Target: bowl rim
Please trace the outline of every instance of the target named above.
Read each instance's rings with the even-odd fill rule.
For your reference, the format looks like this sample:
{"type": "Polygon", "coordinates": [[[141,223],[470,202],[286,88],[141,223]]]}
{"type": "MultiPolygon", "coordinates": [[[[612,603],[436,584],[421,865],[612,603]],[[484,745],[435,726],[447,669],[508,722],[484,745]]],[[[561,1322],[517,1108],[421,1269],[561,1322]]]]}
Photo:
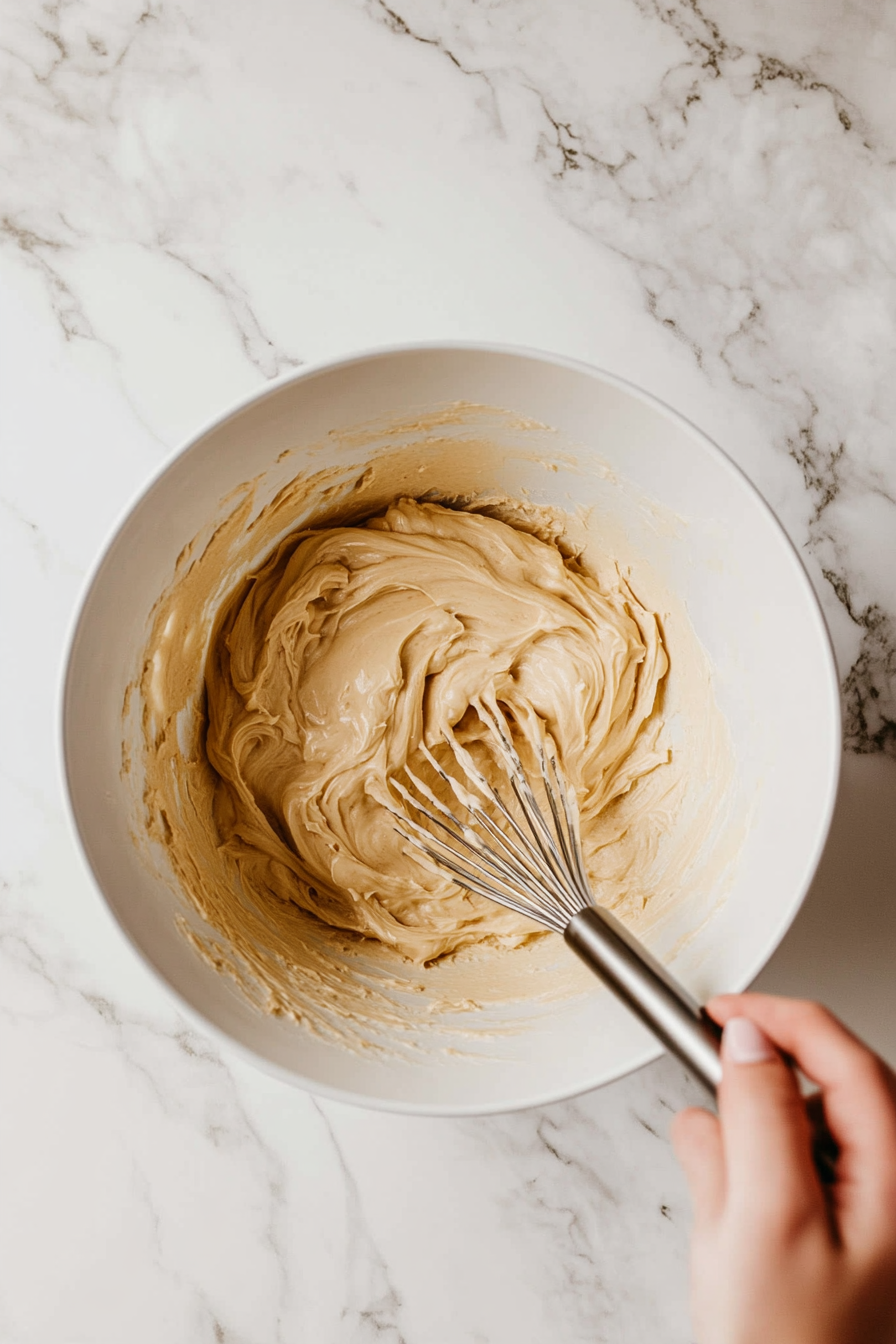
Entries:
{"type": "Polygon", "coordinates": [[[90,594],[112,546],[132,514],[172,466],[208,436],[250,407],[278,394],[285,386],[395,355],[448,352],[494,354],[537,361],[607,383],[673,420],[701,441],[756,502],[782,541],[805,591],[824,654],[829,704],[828,722],[831,739],[824,806],[820,813],[801,889],[768,936],[768,949],[731,992],[741,992],[751,985],[779,947],[803,905],[825,849],[837,799],[842,758],[842,713],[839,678],[831,635],[816,590],[795,544],[758,488],[728,452],[684,414],[641,386],[588,361],[534,347],[498,342],[436,339],[375,345],[334,357],[325,357],[287,371],[242,396],[198,426],[167,454],[117,513],[87,571],[72,610],[64,642],[57,696],[56,732],[61,764],[65,815],[78,852],[109,920],[188,1022],[233,1055],[286,1084],[330,1101],[388,1113],[438,1118],[462,1118],[513,1113],[570,1100],[627,1077],[666,1053],[658,1042],[648,1043],[621,1072],[615,1068],[582,1087],[547,1088],[543,1093],[502,1102],[480,1103],[412,1102],[376,1097],[312,1080],[270,1060],[233,1037],[177,990],[120,920],[107,897],[89,855],[77,818],[71,779],[71,754],[68,739],[68,702],[76,644],[90,594]]]}

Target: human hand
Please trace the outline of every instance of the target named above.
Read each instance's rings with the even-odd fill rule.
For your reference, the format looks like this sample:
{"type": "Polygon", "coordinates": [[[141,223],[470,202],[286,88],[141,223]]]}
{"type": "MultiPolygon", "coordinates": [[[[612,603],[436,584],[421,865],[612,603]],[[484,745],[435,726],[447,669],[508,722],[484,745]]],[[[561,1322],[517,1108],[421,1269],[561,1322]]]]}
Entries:
{"type": "Polygon", "coordinates": [[[723,1026],[723,1079],[719,1092],[719,1119],[697,1108],[679,1113],[673,1125],[673,1144],[688,1181],[695,1211],[691,1251],[691,1296],[694,1327],[699,1344],[894,1344],[896,1340],[896,1077],[827,1010],[815,1004],[756,994],[719,996],[707,1005],[708,1013],[723,1026]],[[836,1182],[824,1190],[813,1166],[810,1127],[794,1073],[775,1047],[779,1047],[822,1091],[827,1124],[840,1149],[836,1182]]]}

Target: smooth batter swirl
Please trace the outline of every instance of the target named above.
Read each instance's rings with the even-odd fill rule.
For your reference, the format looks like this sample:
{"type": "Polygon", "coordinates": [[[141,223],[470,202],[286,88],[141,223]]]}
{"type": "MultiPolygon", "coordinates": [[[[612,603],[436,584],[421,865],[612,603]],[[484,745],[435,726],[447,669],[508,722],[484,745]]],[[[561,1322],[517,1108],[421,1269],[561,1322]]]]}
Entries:
{"type": "MultiPolygon", "coordinates": [[[[641,605],[623,579],[603,587],[555,546],[491,517],[403,499],[363,525],[301,531],[289,536],[225,603],[212,637],[206,673],[208,723],[205,746],[214,792],[212,808],[220,842],[236,862],[243,892],[252,903],[293,902],[330,926],[378,940],[421,964],[479,942],[520,943],[535,933],[532,924],[484,899],[468,894],[421,863],[397,834],[388,807],[402,806],[387,782],[407,764],[427,775],[419,743],[440,754],[449,733],[475,749],[483,735],[474,707],[479,698],[499,702],[525,737],[544,726],[554,739],[562,768],[578,795],[586,860],[600,869],[600,849],[619,838],[619,824],[599,824],[612,803],[670,756],[658,747],[660,686],[668,664],[657,618],[641,605]]],[[[628,812],[624,830],[638,820],[628,812]]]]}

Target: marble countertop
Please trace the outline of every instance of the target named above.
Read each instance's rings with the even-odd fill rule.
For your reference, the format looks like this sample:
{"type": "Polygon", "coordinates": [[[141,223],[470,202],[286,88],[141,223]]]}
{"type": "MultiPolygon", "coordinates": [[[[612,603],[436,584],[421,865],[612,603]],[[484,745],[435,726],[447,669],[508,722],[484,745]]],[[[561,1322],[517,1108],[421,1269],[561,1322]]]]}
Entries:
{"type": "Polygon", "coordinates": [[[722,443],[764,492],[800,549],[825,608],[842,672],[846,735],[843,784],[830,843],[808,901],[761,982],[823,998],[896,1059],[896,762],[896,114],[896,9],[859,0],[663,0],[301,0],[117,0],[8,0],[0,27],[0,285],[4,643],[3,884],[0,908],[0,1342],[9,1344],[487,1344],[686,1344],[687,1199],[667,1141],[668,1117],[696,1092],[669,1060],[577,1101],[509,1117],[458,1121],[402,1119],[320,1102],[260,1075],[189,1029],[124,944],[95,894],[64,822],[55,723],[61,647],[86,570],[127,501],[185,435],[229,402],[303,362],[381,343],[446,337],[511,342],[562,351],[624,375],[669,401],[722,443]]]}

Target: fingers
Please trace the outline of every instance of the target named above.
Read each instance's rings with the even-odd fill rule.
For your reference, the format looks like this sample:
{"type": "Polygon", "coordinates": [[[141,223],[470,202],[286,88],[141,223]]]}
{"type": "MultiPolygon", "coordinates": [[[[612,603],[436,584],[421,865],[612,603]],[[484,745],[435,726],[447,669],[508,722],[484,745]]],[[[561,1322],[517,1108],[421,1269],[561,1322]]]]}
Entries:
{"type": "Polygon", "coordinates": [[[764,1032],[745,1016],[734,1016],[726,1022],[722,1045],[723,1079],[719,1093],[728,1204],[742,1216],[776,1226],[780,1233],[811,1218],[826,1219],[824,1199],[812,1160],[810,1128],[795,1075],[764,1032]]]}
{"type": "Polygon", "coordinates": [[[686,1177],[694,1210],[695,1225],[704,1227],[712,1223],[720,1214],[723,1206],[725,1181],[721,1130],[717,1118],[702,1109],[692,1108],[679,1113],[674,1119],[672,1129],[672,1141],[675,1153],[686,1177]]]}
{"type": "Polygon", "coordinates": [[[893,1076],[883,1063],[826,1010],[816,1004],[755,994],[715,998],[708,1007],[712,1016],[722,1024],[744,1014],[761,1027],[775,1043],[795,1060],[804,1073],[823,1088],[826,1120],[842,1152],[838,1164],[837,1196],[841,1219],[852,1219],[856,1231],[866,1230],[873,1237],[881,1227],[891,1227],[896,1219],[896,1087],[893,1076]]]}

